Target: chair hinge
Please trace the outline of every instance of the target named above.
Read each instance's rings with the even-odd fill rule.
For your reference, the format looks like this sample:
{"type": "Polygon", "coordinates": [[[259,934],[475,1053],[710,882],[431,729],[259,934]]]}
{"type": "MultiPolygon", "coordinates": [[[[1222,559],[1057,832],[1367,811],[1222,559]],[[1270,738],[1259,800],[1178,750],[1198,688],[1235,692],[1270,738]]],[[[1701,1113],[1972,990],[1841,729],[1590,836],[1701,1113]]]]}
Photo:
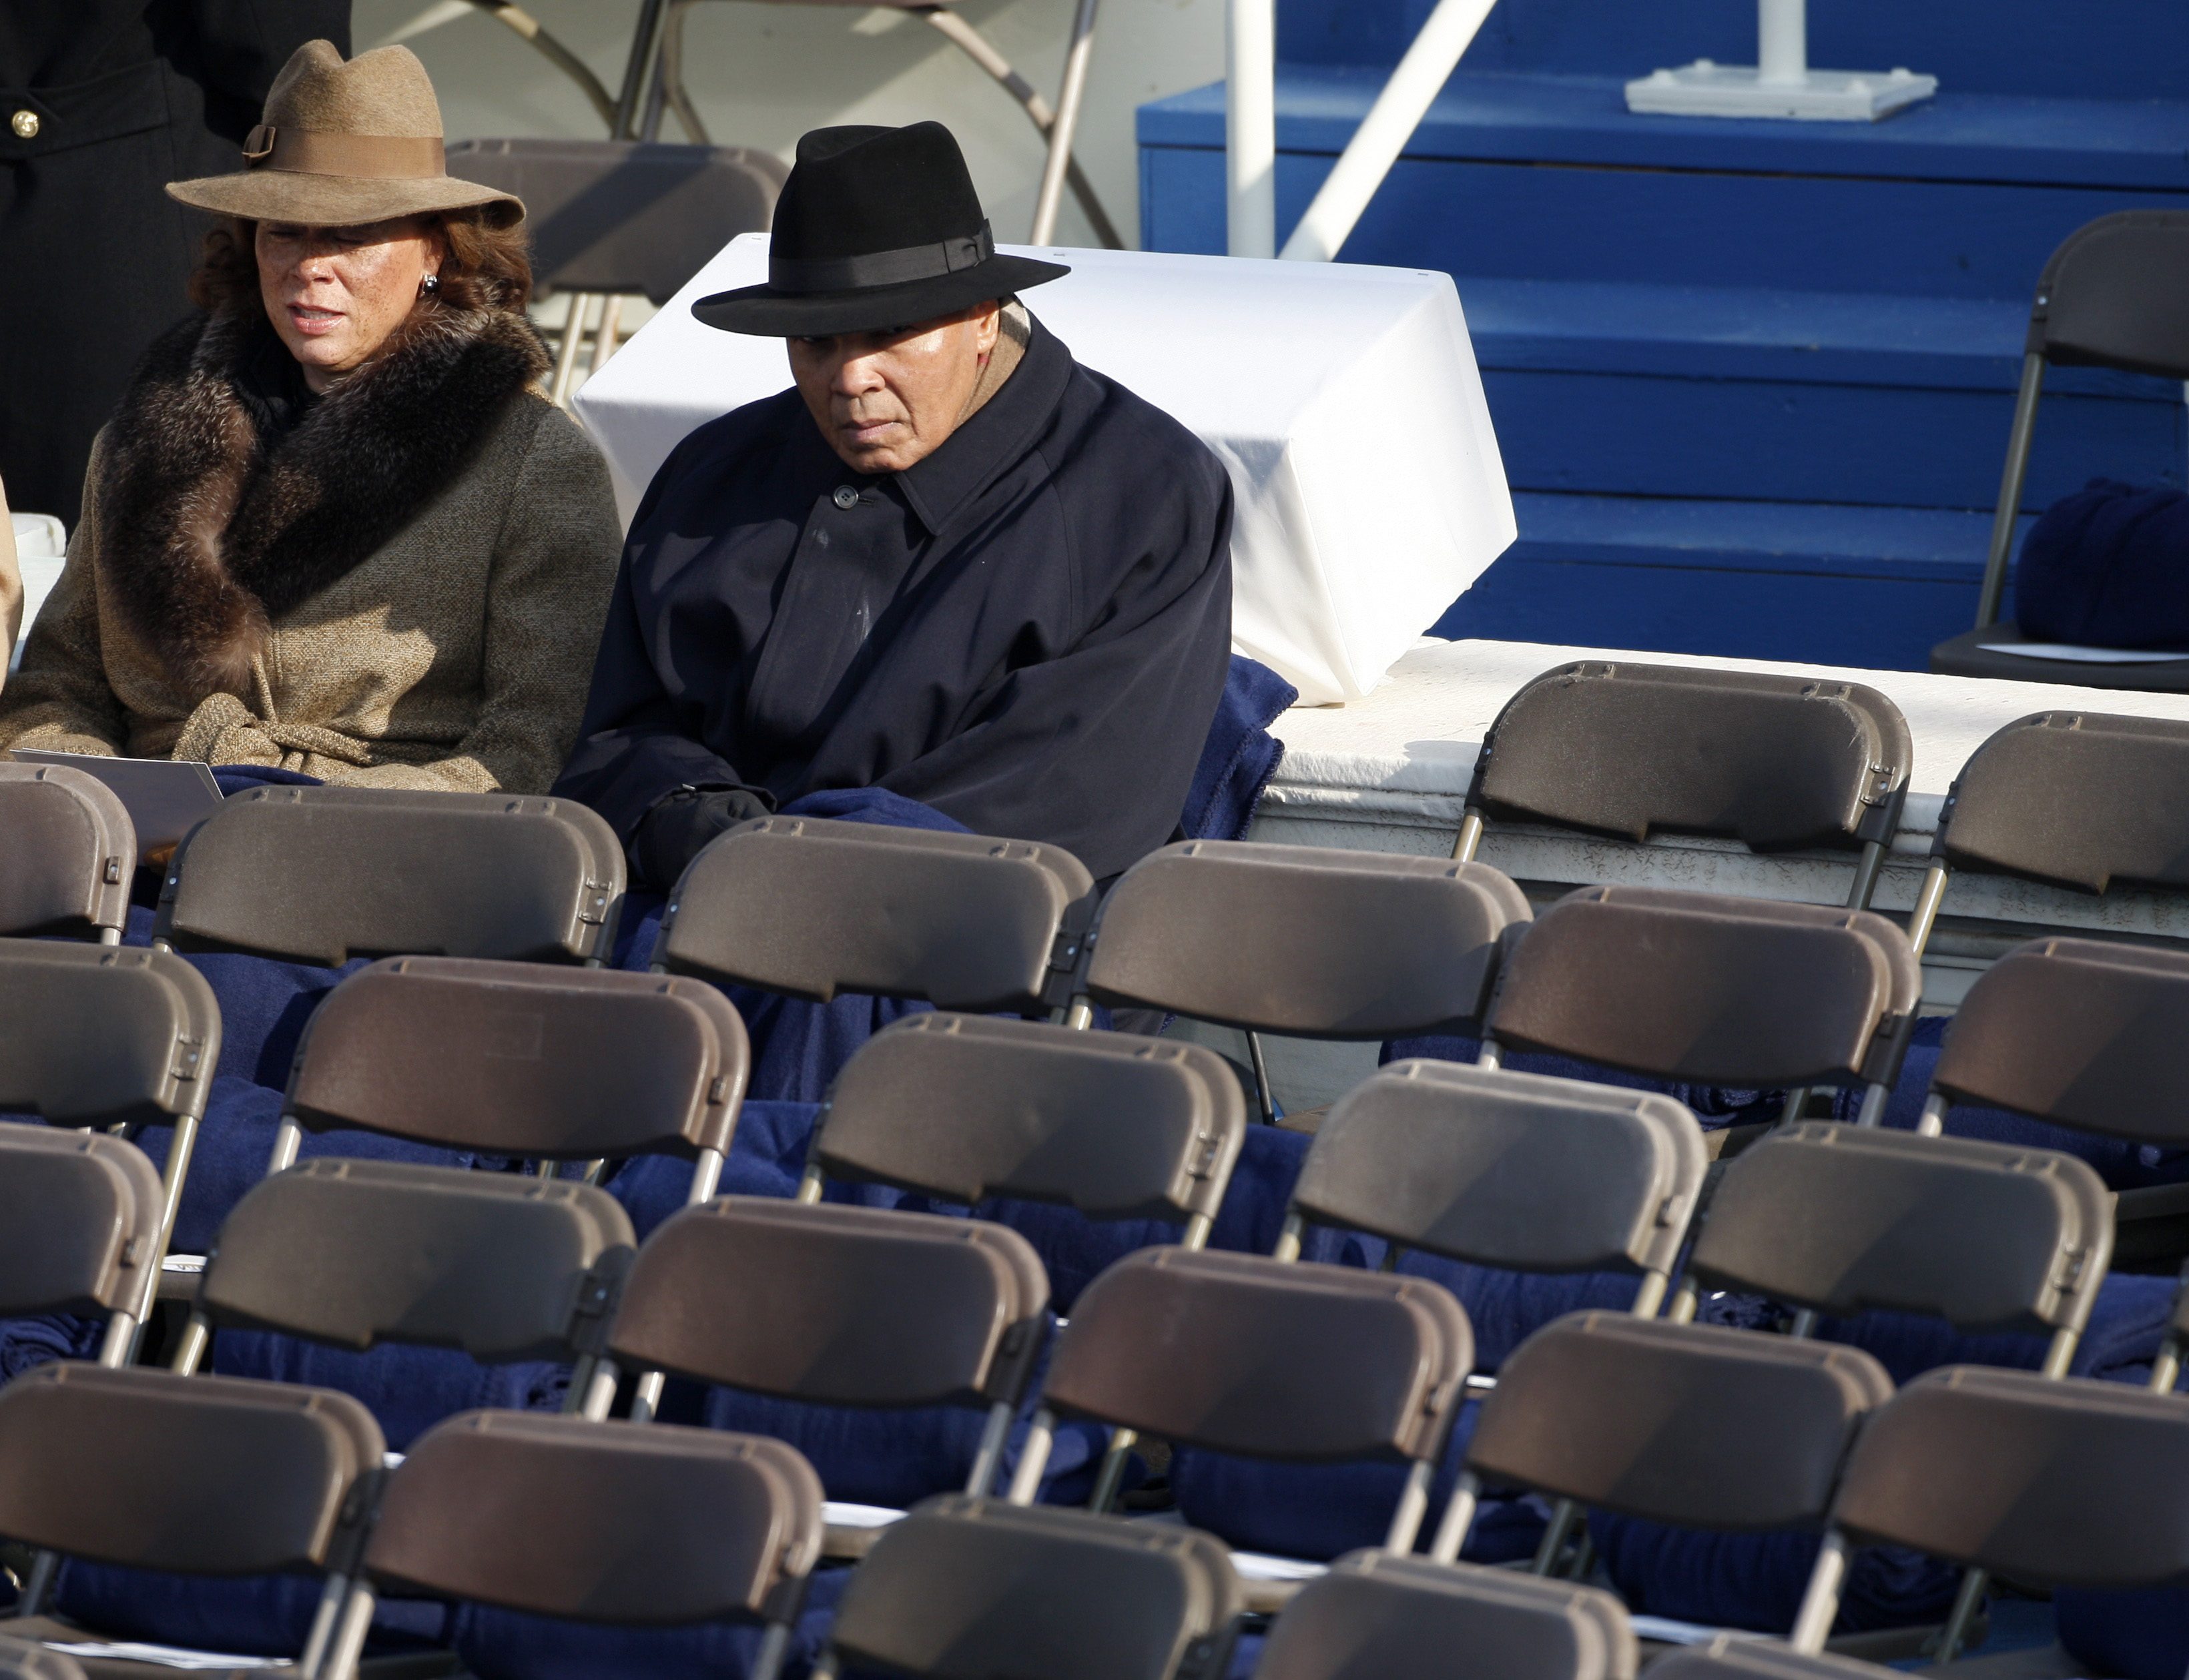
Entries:
{"type": "Polygon", "coordinates": [[[1220,1147],[1220,1138],[1213,1132],[1202,1132],[1196,1136],[1195,1150],[1189,1169],[1190,1176],[1197,1179],[1207,1179],[1212,1171],[1220,1147]]]}
{"type": "Polygon", "coordinates": [[[103,878],[105,884],[118,884],[122,881],[122,859],[117,855],[106,858],[104,864],[103,878]]]}
{"type": "Polygon", "coordinates": [[[606,882],[587,882],[579,914],[579,922],[583,925],[597,926],[604,923],[611,890],[606,882]]]}
{"type": "Polygon", "coordinates": [[[1082,950],[1083,935],[1069,931],[1060,931],[1054,940],[1049,966],[1052,972],[1071,972],[1076,966],[1082,950]]]}
{"type": "Polygon", "coordinates": [[[1861,800],[1865,806],[1876,807],[1886,803],[1891,796],[1892,772],[1890,766],[1872,764],[1868,767],[1869,780],[1861,800]]]}
{"type": "Polygon", "coordinates": [[[178,1034],[170,1077],[178,1081],[189,1081],[195,1079],[201,1070],[203,1054],[203,1040],[178,1034]]]}

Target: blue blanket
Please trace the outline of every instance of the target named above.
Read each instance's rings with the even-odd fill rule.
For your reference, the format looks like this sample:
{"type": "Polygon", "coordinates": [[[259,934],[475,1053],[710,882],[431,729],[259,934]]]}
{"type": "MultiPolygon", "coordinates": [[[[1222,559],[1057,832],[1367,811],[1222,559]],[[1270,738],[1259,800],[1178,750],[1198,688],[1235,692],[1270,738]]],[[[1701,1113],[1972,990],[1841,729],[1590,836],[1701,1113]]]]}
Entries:
{"type": "Polygon", "coordinates": [[[2164,487],[2137,487],[2100,477],[2045,510],[2024,540],[2015,576],[2016,612],[2021,630],[2033,640],[2128,648],[2189,649],[2189,494],[2164,487]]]}

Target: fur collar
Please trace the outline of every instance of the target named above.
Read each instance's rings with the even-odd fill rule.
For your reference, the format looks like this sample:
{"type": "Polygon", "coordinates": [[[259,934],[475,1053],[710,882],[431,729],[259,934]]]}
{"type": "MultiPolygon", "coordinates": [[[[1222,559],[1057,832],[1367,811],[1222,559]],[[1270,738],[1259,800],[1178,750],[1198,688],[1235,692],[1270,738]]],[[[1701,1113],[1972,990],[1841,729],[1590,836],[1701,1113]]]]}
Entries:
{"type": "Polygon", "coordinates": [[[321,398],[268,449],[237,387],[244,368],[273,330],[257,310],[190,317],[161,336],[140,365],[110,426],[96,492],[101,529],[97,564],[118,611],[193,702],[217,691],[248,695],[253,659],[263,651],[269,624],[336,582],[380,548],[463,472],[508,404],[547,364],[538,338],[519,316],[433,305],[416,310],[378,354],[321,398]]]}

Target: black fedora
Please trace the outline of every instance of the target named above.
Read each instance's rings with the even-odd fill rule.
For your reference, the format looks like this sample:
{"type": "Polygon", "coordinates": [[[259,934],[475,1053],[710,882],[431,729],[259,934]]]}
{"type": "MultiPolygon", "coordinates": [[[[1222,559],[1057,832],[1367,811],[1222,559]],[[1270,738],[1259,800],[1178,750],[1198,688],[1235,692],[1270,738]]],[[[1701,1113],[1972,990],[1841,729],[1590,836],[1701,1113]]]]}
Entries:
{"type": "Polygon", "coordinates": [[[785,337],[880,330],[930,320],[1059,278],[1071,271],[1066,266],[998,254],[957,142],[945,126],[930,120],[900,128],[846,126],[814,130],[803,136],[774,214],[767,283],[705,296],[691,306],[694,317],[711,327],[743,334],[785,337]]]}

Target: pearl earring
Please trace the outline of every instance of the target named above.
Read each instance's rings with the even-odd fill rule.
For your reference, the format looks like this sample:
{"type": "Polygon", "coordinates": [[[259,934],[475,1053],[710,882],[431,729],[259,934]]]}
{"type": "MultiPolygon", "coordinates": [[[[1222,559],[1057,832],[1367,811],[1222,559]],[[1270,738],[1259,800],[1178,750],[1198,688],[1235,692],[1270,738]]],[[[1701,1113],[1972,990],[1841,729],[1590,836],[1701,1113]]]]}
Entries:
{"type": "Polygon", "coordinates": [[[423,277],[422,285],[425,291],[430,294],[437,290],[439,284],[438,273],[429,273],[423,277]]]}

